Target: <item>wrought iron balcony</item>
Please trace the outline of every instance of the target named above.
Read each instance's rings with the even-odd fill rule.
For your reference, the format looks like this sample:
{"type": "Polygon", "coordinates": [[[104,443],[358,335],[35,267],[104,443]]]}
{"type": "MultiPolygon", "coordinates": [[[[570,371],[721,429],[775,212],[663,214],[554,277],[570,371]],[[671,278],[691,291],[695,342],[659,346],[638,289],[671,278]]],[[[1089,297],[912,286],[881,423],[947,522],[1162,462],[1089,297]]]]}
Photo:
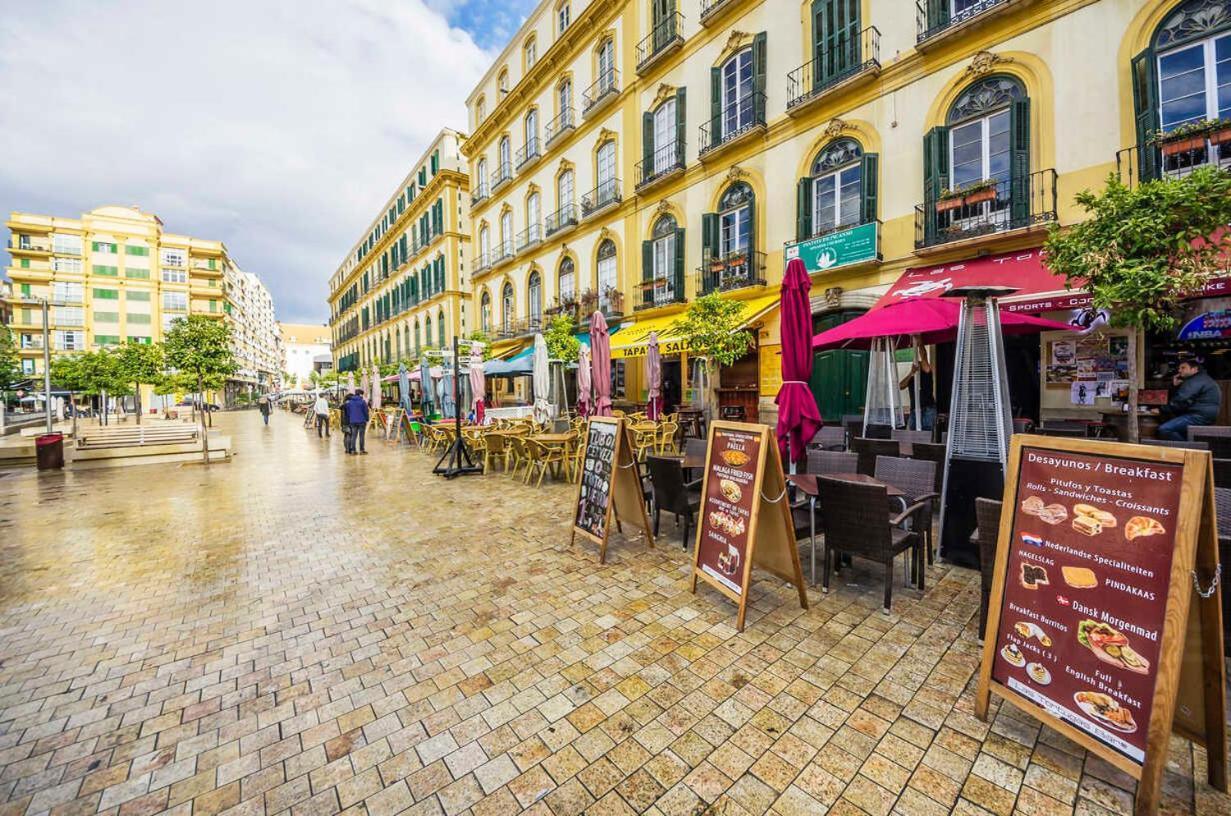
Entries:
{"type": "Polygon", "coordinates": [[[516,252],[519,254],[532,247],[541,243],[543,239],[543,233],[542,224],[535,223],[530,225],[516,236],[516,252]]]}
{"type": "Polygon", "coordinates": [[[494,256],[491,250],[477,253],[475,261],[474,273],[478,275],[490,270],[493,265],[494,256]]]}
{"type": "Polygon", "coordinates": [[[609,287],[605,292],[601,294],[593,290],[587,290],[580,296],[578,310],[579,322],[583,323],[587,322],[592,314],[597,311],[602,313],[606,318],[621,318],[624,313],[623,293],[615,287],[609,287]]]}
{"type": "Polygon", "coordinates": [[[581,212],[582,218],[586,218],[622,201],[620,189],[620,182],[617,178],[602,183],[597,187],[584,195],[581,202],[581,212]]]}
{"type": "Polygon", "coordinates": [[[766,256],[764,252],[745,250],[724,255],[707,257],[698,271],[698,288],[704,295],[716,291],[730,291],[753,286],[766,286],[765,274],[766,256]]]}
{"type": "Polygon", "coordinates": [[[527,319],[508,319],[498,326],[495,333],[498,339],[507,339],[520,337],[536,333],[542,330],[543,324],[541,316],[535,316],[527,319]]]}
{"type": "Polygon", "coordinates": [[[519,171],[528,164],[539,158],[541,154],[540,144],[537,136],[534,136],[526,142],[524,146],[518,149],[515,155],[515,162],[516,166],[519,171]]]}
{"type": "Polygon", "coordinates": [[[613,68],[601,74],[598,78],[583,94],[583,116],[587,116],[618,95],[619,91],[619,72],[613,68]]]}
{"type": "Polygon", "coordinates": [[[683,44],[682,27],[683,16],[677,11],[666,16],[655,24],[650,34],[637,45],[637,71],[640,75],[666,54],[679,48],[683,44]]]}
{"type": "Polygon", "coordinates": [[[1216,124],[1202,131],[1192,132],[1180,138],[1164,136],[1157,140],[1118,151],[1116,156],[1117,172],[1121,181],[1129,187],[1134,187],[1141,182],[1157,178],[1181,178],[1198,168],[1208,166],[1231,172],[1231,128],[1221,130],[1216,124]]]}
{"type": "Polygon", "coordinates": [[[512,167],[508,164],[503,162],[491,175],[490,189],[493,194],[496,191],[502,186],[512,180],[512,167]]]}
{"type": "Polygon", "coordinates": [[[8,249],[20,252],[27,252],[50,253],[52,248],[49,243],[31,240],[28,236],[15,236],[9,240],[8,249]]]}
{"type": "Polygon", "coordinates": [[[547,216],[545,220],[545,235],[550,236],[556,233],[576,226],[579,222],[578,209],[576,203],[567,203],[555,212],[547,216]]]}
{"type": "Polygon", "coordinates": [[[686,162],[686,144],[681,141],[676,141],[655,149],[648,161],[644,159],[637,163],[637,190],[639,191],[684,169],[686,162]]]}
{"type": "Polygon", "coordinates": [[[546,125],[545,132],[545,145],[549,147],[556,139],[568,132],[574,130],[576,125],[574,108],[567,107],[546,125]]]}
{"type": "Polygon", "coordinates": [[[480,180],[471,194],[471,205],[475,206],[488,198],[490,194],[488,185],[486,180],[480,180]]]}
{"type": "Polygon", "coordinates": [[[880,46],[880,33],[876,27],[869,27],[862,30],[857,38],[843,38],[833,47],[826,49],[825,53],[788,74],[788,112],[794,112],[823,96],[825,92],[855,77],[865,75],[869,78],[880,70],[879,52],[880,46]]]}
{"type": "Polygon", "coordinates": [[[932,42],[947,32],[954,30],[993,10],[1017,4],[1022,5],[1030,0],[963,0],[960,11],[953,13],[949,0],[916,0],[917,36],[917,47],[931,46],[932,42]]]}
{"type": "Polygon", "coordinates": [[[1012,179],[995,179],[975,185],[968,185],[964,190],[946,191],[934,200],[927,200],[915,208],[916,250],[963,240],[1028,228],[1055,221],[1057,217],[1057,177],[1054,169],[1048,169],[1012,179]]]}
{"type": "Polygon", "coordinates": [[[493,258],[492,267],[511,259],[514,255],[514,244],[511,238],[497,243],[493,251],[493,258]]]}
{"type": "Polygon", "coordinates": [[[700,21],[702,25],[710,25],[721,16],[727,10],[736,5],[738,0],[702,0],[700,15],[700,21]]]}
{"type": "Polygon", "coordinates": [[[684,280],[683,274],[673,275],[658,277],[646,277],[640,284],[641,292],[639,302],[635,305],[634,310],[639,311],[677,303],[686,303],[684,280]]]}
{"type": "Polygon", "coordinates": [[[749,94],[725,107],[721,113],[700,126],[700,155],[704,156],[753,132],[766,129],[766,94],[758,91],[749,94]]]}

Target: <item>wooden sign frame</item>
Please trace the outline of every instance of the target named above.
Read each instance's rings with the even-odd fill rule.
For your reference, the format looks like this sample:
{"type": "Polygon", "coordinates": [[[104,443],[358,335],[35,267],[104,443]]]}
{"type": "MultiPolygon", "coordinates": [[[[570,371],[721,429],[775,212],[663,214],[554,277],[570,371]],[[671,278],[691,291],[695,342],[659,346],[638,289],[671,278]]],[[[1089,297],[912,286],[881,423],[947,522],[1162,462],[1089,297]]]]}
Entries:
{"type": "MultiPolygon", "coordinates": [[[[618,532],[624,533],[622,522],[641,529],[645,535],[650,548],[654,548],[654,540],[644,501],[644,497],[636,459],[623,417],[590,417],[585,428],[584,441],[588,452],[590,423],[615,425],[610,484],[602,537],[596,536],[589,531],[576,525],[577,511],[580,505],[583,477],[578,477],[578,488],[572,508],[572,534],[570,546],[574,544],[579,536],[598,545],[600,564],[605,564],[607,547],[613,521],[618,532]],[[632,511],[634,505],[638,510],[632,511]]],[[[584,452],[581,461],[585,463],[586,457],[584,452]]]]}
{"type": "Polygon", "coordinates": [[[692,593],[696,594],[698,578],[738,604],[737,628],[740,633],[744,630],[752,566],[756,565],[794,585],[798,591],[801,607],[807,611],[808,602],[787,494],[787,486],[776,439],[770,428],[766,425],[715,420],[710,422],[693,559],[692,593]],[[702,538],[708,525],[705,518],[715,434],[722,430],[760,435],[759,458],[755,465],[753,488],[754,494],[739,593],[735,592],[703,571],[700,561],[702,538]]]}
{"type": "Polygon", "coordinates": [[[1227,792],[1227,763],[1226,708],[1220,589],[1217,585],[1218,555],[1213,475],[1208,451],[1028,435],[1014,435],[1010,449],[982,661],[975,702],[975,714],[986,721],[992,692],[1138,780],[1135,815],[1156,813],[1172,730],[1206,748],[1209,785],[1227,792]],[[1061,452],[1144,460],[1183,467],[1171,568],[1143,762],[1139,763],[1047,712],[1022,695],[992,679],[1019,490],[1023,447],[1061,452]],[[1193,585],[1209,586],[1212,580],[1216,586],[1208,598],[1198,596],[1193,585]]]}

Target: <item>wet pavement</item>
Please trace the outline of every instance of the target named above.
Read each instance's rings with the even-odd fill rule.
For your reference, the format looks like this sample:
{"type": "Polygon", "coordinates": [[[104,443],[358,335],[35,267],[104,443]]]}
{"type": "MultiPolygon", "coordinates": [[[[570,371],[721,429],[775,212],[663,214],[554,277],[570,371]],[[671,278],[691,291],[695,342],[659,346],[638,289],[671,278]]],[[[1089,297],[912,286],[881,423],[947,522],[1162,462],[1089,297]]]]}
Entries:
{"type": "MultiPolygon", "coordinates": [[[[659,548],[615,538],[603,567],[590,545],[569,546],[570,485],[527,487],[498,474],[446,482],[429,474],[434,457],[369,438],[369,457],[345,457],[339,436],[325,443],[280,412],[266,429],[255,412],[219,416],[238,453],[230,464],[147,466],[75,473],[0,472],[0,816],[40,813],[205,816],[368,814],[761,814],[1132,813],[1133,780],[1055,733],[995,702],[990,724],[972,716],[977,663],[978,574],[939,565],[929,568],[926,594],[897,587],[892,617],[881,614],[881,570],[855,568],[828,597],[812,590],[807,613],[776,578],[755,583],[746,632],[734,631],[734,606],[708,588],[689,593],[689,559],[667,518],[659,548]]],[[[1164,787],[1163,813],[1231,813],[1231,800],[1204,785],[1205,751],[1174,737],[1164,787]]]]}

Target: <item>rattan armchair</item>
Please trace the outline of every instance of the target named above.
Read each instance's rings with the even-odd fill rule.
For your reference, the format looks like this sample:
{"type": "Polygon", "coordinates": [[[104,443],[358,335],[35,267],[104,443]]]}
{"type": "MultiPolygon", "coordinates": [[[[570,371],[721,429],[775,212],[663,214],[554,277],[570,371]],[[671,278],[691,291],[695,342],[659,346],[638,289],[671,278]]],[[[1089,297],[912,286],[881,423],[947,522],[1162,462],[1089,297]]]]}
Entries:
{"type": "Polygon", "coordinates": [[[910,528],[922,534],[927,565],[933,564],[932,505],[940,494],[935,490],[936,478],[936,464],[930,461],[888,456],[877,456],[874,477],[902,491],[904,496],[898,497],[899,509],[909,505],[925,505],[909,518],[910,528]]]}
{"type": "Polygon", "coordinates": [[[1204,441],[1215,458],[1231,459],[1231,426],[1205,425],[1207,426],[1189,426],[1187,430],[1187,439],[1194,441],[1204,441]]]}
{"type": "Polygon", "coordinates": [[[846,451],[847,443],[846,431],[842,426],[832,425],[821,427],[815,434],[809,444],[809,449],[814,448],[831,451],[846,451]]]}
{"type": "Polygon", "coordinates": [[[897,456],[899,452],[899,445],[897,441],[890,439],[879,439],[856,437],[850,442],[850,450],[858,454],[858,472],[870,476],[874,475],[876,458],[880,456],[897,456]]]}

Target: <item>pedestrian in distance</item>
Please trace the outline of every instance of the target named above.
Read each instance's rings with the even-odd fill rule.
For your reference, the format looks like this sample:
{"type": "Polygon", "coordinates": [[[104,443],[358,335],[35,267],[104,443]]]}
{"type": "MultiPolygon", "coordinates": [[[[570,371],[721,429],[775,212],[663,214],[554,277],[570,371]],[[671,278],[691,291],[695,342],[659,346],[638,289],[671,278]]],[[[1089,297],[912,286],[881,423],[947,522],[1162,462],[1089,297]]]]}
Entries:
{"type": "Polygon", "coordinates": [[[258,401],[258,407],[263,419],[264,424],[268,426],[271,413],[272,413],[272,402],[270,398],[267,394],[263,394],[258,401]]]}
{"type": "Polygon", "coordinates": [[[354,453],[354,436],[353,427],[349,421],[348,406],[350,402],[354,397],[354,393],[348,391],[343,398],[339,408],[344,437],[344,449],[347,454],[354,453]]]}
{"type": "Polygon", "coordinates": [[[370,411],[362,389],[357,389],[351,399],[345,404],[343,409],[346,420],[351,425],[351,448],[348,452],[352,454],[367,455],[365,444],[366,428],[370,418],[370,411]]]}
{"type": "Polygon", "coordinates": [[[315,416],[315,421],[318,438],[329,438],[330,434],[329,423],[329,414],[330,410],[328,402],[323,394],[319,394],[314,404],[313,409],[315,416]]]}

